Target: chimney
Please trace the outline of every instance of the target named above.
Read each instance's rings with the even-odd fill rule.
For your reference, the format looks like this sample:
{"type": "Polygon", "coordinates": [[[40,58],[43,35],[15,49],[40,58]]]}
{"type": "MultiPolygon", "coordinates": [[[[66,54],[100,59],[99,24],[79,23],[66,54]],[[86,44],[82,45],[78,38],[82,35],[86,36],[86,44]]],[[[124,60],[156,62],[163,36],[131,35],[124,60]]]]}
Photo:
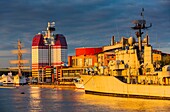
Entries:
{"type": "Polygon", "coordinates": [[[112,35],[111,41],[111,45],[114,45],[114,41],[115,37],[113,36],[112,35]]]}
{"type": "Polygon", "coordinates": [[[146,39],[147,47],[149,44],[149,37],[147,33],[146,39]]]}

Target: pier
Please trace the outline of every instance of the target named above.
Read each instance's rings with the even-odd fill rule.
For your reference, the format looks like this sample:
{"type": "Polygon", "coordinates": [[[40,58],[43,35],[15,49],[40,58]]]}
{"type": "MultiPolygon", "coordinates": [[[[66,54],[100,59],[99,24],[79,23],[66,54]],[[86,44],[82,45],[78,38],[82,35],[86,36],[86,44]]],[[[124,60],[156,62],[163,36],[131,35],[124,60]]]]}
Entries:
{"type": "Polygon", "coordinates": [[[50,84],[32,84],[28,85],[31,87],[35,87],[46,88],[70,88],[75,89],[76,88],[75,85],[71,84],[69,85],[64,85],[50,84]]]}

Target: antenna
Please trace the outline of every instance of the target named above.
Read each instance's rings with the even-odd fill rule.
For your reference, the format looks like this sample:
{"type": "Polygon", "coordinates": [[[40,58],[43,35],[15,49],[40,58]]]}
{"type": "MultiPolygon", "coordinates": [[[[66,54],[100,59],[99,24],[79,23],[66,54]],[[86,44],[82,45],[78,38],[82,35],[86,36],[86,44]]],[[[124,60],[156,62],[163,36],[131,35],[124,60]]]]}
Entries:
{"type": "Polygon", "coordinates": [[[144,19],[144,8],[142,8],[141,17],[142,15],[143,21],[144,19]]]}
{"type": "Polygon", "coordinates": [[[160,49],[160,45],[158,41],[158,37],[156,32],[156,41],[157,49],[160,49]]]}
{"type": "Polygon", "coordinates": [[[119,40],[120,40],[120,35],[119,30],[117,26],[117,25],[116,23],[116,28],[119,40]]]}

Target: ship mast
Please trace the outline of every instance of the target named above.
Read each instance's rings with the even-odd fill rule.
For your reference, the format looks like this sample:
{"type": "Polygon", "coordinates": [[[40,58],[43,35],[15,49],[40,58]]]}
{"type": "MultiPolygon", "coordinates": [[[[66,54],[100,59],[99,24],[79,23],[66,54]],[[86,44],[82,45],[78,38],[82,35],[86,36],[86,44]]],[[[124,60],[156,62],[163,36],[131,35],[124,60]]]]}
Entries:
{"type": "Polygon", "coordinates": [[[15,60],[11,60],[10,63],[13,64],[17,64],[17,67],[10,67],[10,69],[14,69],[18,70],[18,75],[21,76],[22,76],[22,71],[21,73],[22,69],[28,69],[31,67],[24,67],[23,65],[24,63],[28,63],[29,61],[28,60],[24,60],[22,59],[22,55],[23,53],[27,53],[27,50],[23,49],[22,48],[21,42],[22,41],[18,40],[18,45],[17,46],[18,50],[13,50],[12,52],[13,54],[17,54],[17,58],[19,59],[15,60]]]}
{"type": "Polygon", "coordinates": [[[21,42],[22,41],[18,40],[18,75],[21,76],[22,76],[21,69],[21,68],[23,65],[23,63],[21,63],[22,58],[21,47],[21,42]]]}
{"type": "Polygon", "coordinates": [[[138,30],[136,33],[136,35],[138,39],[139,54],[139,56],[140,60],[142,58],[141,54],[142,50],[142,40],[141,42],[142,38],[142,37],[143,32],[141,31],[149,28],[153,25],[150,23],[150,26],[146,26],[146,20],[144,20],[144,8],[142,8],[141,17],[142,15],[142,20],[133,20],[132,23],[136,25],[134,27],[130,27],[134,30],[138,30]]]}

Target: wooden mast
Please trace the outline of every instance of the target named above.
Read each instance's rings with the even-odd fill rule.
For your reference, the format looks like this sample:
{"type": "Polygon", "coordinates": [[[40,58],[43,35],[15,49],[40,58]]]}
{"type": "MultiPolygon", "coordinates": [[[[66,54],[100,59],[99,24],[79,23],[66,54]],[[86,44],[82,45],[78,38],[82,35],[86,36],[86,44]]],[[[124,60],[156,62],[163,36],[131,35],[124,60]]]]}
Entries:
{"type": "Polygon", "coordinates": [[[29,61],[28,60],[24,60],[22,59],[22,55],[23,53],[27,53],[27,50],[23,49],[22,48],[21,42],[19,39],[18,41],[17,49],[18,48],[17,50],[13,50],[12,52],[13,54],[17,54],[17,58],[19,59],[15,60],[11,60],[10,63],[13,64],[17,64],[17,67],[10,67],[10,69],[14,69],[18,70],[18,75],[21,76],[22,76],[22,71],[21,73],[22,69],[28,69],[31,67],[24,67],[23,65],[24,63],[28,63],[29,61]]]}

